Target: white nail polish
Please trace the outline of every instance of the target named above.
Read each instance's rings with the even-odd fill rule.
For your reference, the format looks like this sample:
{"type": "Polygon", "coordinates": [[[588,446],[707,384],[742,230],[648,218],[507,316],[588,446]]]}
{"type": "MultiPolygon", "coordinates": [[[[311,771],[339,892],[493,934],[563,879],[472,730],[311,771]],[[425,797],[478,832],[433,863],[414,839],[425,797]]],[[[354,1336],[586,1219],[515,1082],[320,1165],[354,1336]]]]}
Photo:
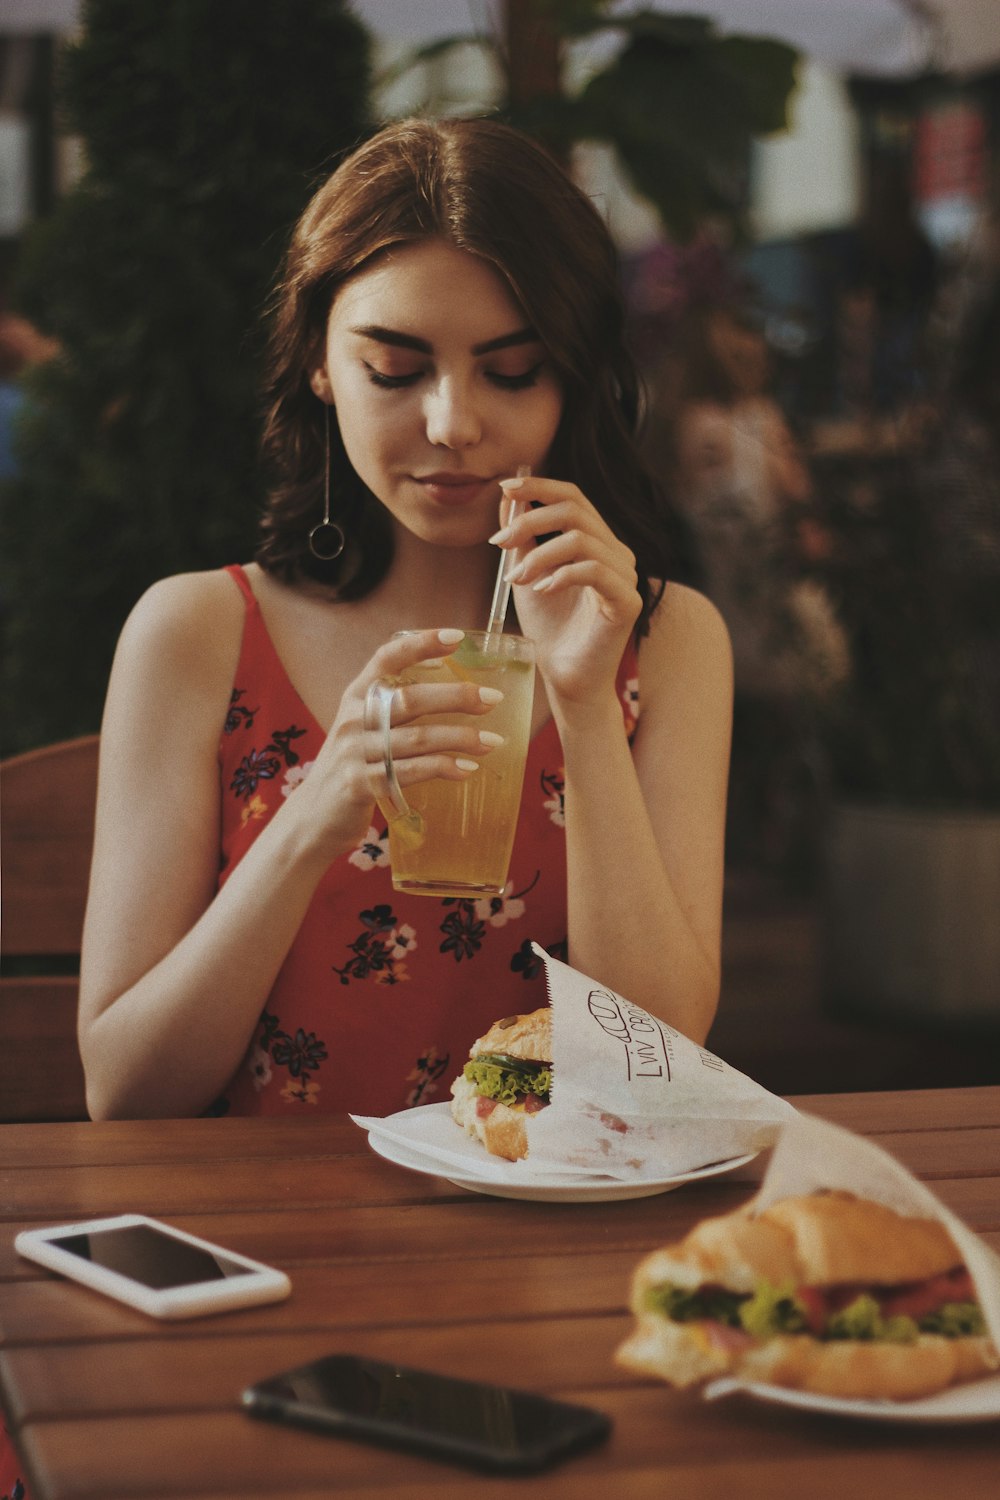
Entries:
{"type": "Polygon", "coordinates": [[[463,758],[456,758],[455,764],[458,769],[468,772],[479,770],[479,763],[474,760],[463,758]]]}
{"type": "Polygon", "coordinates": [[[524,566],[522,563],[517,563],[510,568],[505,575],[506,582],[517,582],[523,574],[524,566]]]}
{"type": "Polygon", "coordinates": [[[449,645],[458,643],[464,639],[464,631],[452,628],[447,628],[438,631],[438,638],[442,644],[449,645]]]}
{"type": "Polygon", "coordinates": [[[483,703],[493,705],[497,704],[503,700],[504,695],[502,691],[492,688],[483,686],[479,688],[479,693],[480,699],[483,703]]]}
{"type": "Polygon", "coordinates": [[[504,526],[488,539],[491,544],[498,545],[510,539],[512,533],[510,526],[504,526]]]}
{"type": "Polygon", "coordinates": [[[500,487],[505,491],[513,490],[521,488],[525,482],[523,477],[513,477],[515,478],[504,479],[500,481],[500,487]]]}
{"type": "Polygon", "coordinates": [[[531,586],[533,591],[540,592],[546,591],[552,586],[554,579],[552,575],[548,575],[538,580],[531,586]]]}
{"type": "Polygon", "coordinates": [[[496,748],[504,744],[505,740],[503,736],[491,731],[481,730],[479,733],[479,737],[482,744],[490,748],[496,748]]]}

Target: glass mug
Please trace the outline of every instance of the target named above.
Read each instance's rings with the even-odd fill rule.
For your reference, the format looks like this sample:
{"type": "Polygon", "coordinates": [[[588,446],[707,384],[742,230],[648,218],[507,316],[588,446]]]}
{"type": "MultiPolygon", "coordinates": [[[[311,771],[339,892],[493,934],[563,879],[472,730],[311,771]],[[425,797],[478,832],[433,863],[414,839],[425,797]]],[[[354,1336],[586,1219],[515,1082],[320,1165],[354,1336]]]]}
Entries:
{"type": "MultiPolygon", "coordinates": [[[[401,672],[399,683],[434,683],[456,677],[501,691],[504,697],[488,715],[436,714],[412,722],[468,723],[477,730],[484,727],[503,736],[505,743],[483,755],[479,770],[457,782],[437,778],[409,786],[404,797],[390,775],[391,799],[380,805],[387,816],[393,888],[398,891],[440,897],[475,898],[503,894],[518,820],[532,716],[534,680],[534,649],[531,641],[514,634],[467,631],[454,654],[421,662],[401,672]]],[[[384,696],[383,732],[387,729],[392,692],[384,696]]]]}

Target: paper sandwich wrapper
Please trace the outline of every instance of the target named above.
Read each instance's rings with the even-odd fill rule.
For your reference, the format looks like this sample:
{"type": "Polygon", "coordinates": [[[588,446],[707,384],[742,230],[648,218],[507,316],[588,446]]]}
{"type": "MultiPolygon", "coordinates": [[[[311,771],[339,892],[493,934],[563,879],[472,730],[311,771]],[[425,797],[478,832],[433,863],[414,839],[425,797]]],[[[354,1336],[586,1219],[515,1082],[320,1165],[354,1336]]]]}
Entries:
{"type": "MultiPolygon", "coordinates": [[[[435,1105],[401,1112],[384,1120],[355,1117],[363,1127],[414,1148],[446,1169],[469,1168],[471,1153],[478,1177],[500,1182],[521,1183],[550,1175],[609,1178],[629,1182],[655,1181],[761,1150],[773,1143],[782,1124],[797,1114],[793,1107],[659,1019],[533,945],[533,950],[545,965],[553,1028],[553,1080],[550,1106],[531,1117],[529,1158],[515,1163],[500,1162],[467,1136],[435,1105]]],[[[464,1059],[455,1062],[458,1075],[464,1059]]]]}
{"type": "Polygon", "coordinates": [[[647,1011],[532,945],[545,964],[553,1028],[553,1081],[550,1107],[531,1119],[530,1161],[537,1167],[572,1164],[625,1180],[655,1179],[760,1150],[774,1142],[780,1125],[795,1114],[793,1107],[647,1011]]]}

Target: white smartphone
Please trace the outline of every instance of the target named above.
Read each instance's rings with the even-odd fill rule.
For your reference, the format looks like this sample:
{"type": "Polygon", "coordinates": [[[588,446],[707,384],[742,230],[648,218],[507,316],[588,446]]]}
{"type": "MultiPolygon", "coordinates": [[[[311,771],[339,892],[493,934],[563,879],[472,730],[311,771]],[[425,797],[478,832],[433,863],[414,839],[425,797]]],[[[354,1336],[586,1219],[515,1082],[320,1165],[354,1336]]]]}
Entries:
{"type": "Polygon", "coordinates": [[[290,1293],[291,1283],[284,1273],[143,1215],[128,1214],[69,1225],[22,1231],[14,1241],[18,1254],[159,1319],[178,1319],[216,1313],[283,1299],[290,1293]]]}

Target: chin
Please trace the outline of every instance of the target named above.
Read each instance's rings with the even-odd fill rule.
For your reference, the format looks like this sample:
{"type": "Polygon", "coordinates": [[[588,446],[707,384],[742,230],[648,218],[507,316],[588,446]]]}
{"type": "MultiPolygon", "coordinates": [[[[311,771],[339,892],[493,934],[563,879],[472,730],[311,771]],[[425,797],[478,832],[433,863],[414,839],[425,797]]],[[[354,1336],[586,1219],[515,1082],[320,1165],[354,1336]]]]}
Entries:
{"type": "Polygon", "coordinates": [[[427,544],[451,550],[466,550],[472,547],[485,547],[499,524],[495,516],[484,517],[480,514],[457,515],[452,514],[425,519],[404,528],[427,544]]]}

